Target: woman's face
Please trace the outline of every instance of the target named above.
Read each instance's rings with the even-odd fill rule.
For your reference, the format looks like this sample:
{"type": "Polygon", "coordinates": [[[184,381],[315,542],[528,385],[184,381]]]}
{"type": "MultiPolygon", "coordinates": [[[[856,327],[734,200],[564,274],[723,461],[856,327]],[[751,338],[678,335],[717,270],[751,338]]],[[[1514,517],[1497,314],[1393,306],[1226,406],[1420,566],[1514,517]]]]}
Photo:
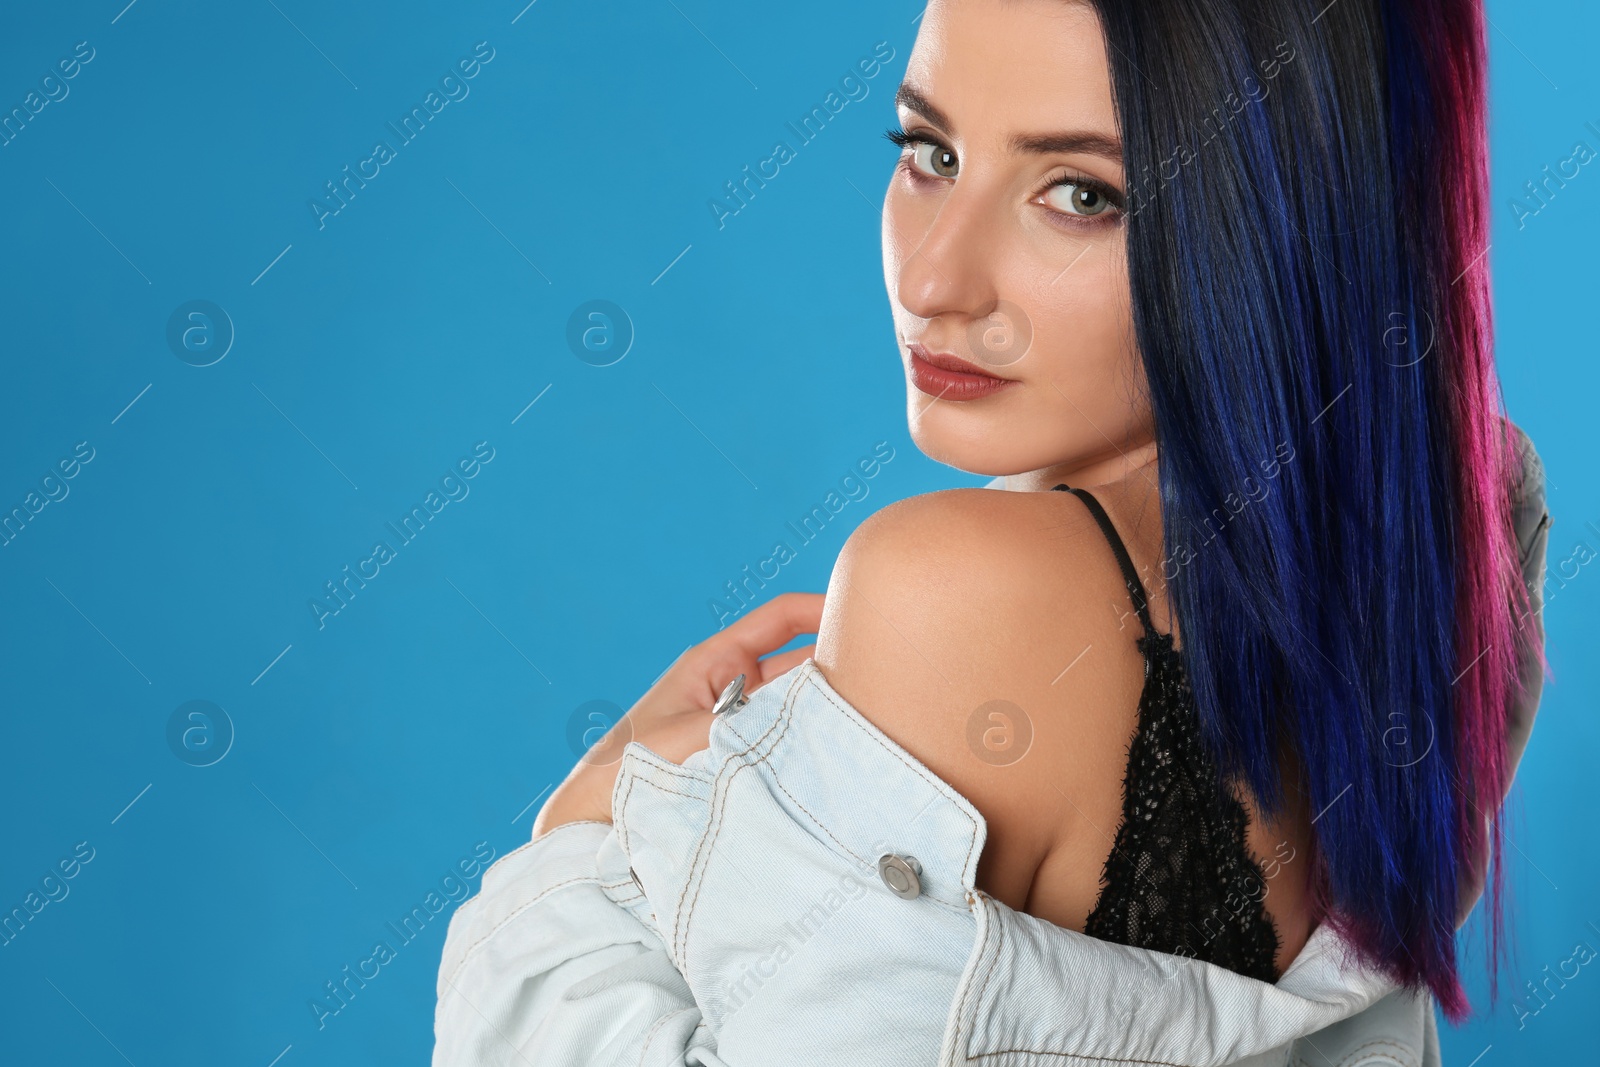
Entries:
{"type": "Polygon", "coordinates": [[[908,417],[914,442],[931,458],[969,472],[991,475],[1038,472],[1036,478],[1013,480],[1013,488],[1047,488],[1057,480],[1086,485],[1108,480],[1154,456],[1150,418],[1130,322],[1120,146],[1103,39],[1092,7],[1068,0],[932,0],[926,9],[897,102],[906,144],[886,194],[883,239],[886,281],[908,388],[908,417]],[[930,368],[921,356],[956,356],[992,377],[988,379],[930,368]]]}

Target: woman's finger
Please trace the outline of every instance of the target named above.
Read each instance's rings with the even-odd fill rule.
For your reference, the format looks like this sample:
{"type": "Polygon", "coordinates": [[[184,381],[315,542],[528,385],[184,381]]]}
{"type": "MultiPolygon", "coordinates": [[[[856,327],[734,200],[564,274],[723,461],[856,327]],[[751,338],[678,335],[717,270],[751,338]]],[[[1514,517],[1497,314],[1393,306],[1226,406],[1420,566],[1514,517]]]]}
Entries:
{"type": "Polygon", "coordinates": [[[743,655],[755,658],[781,647],[796,636],[816,633],[820,626],[825,597],[823,593],[784,593],[761,605],[707,641],[732,644],[743,655]]]}
{"type": "Polygon", "coordinates": [[[813,644],[774,655],[758,662],[761,676],[760,683],[752,688],[756,688],[785,673],[814,654],[816,646],[813,644]]]}
{"type": "Polygon", "coordinates": [[[748,615],[682,653],[635,707],[663,704],[668,713],[688,708],[710,711],[730,679],[743,672],[751,689],[805,658],[786,653],[782,669],[774,671],[762,666],[761,657],[783,646],[797,636],[815,633],[820,624],[825,594],[807,593],[784,593],[752,610],[748,615]]]}

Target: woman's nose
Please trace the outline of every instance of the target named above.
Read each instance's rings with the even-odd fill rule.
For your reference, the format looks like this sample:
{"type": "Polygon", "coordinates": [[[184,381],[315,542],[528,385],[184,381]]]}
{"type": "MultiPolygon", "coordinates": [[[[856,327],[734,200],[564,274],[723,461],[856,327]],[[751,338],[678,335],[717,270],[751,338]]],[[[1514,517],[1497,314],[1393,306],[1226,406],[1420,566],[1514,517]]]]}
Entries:
{"type": "Polygon", "coordinates": [[[976,318],[988,312],[996,303],[996,288],[992,268],[998,245],[996,222],[976,197],[964,196],[958,186],[946,195],[923,232],[916,232],[916,225],[887,216],[901,230],[895,236],[903,250],[896,287],[897,299],[906,310],[917,317],[930,320],[943,314],[976,318]]]}

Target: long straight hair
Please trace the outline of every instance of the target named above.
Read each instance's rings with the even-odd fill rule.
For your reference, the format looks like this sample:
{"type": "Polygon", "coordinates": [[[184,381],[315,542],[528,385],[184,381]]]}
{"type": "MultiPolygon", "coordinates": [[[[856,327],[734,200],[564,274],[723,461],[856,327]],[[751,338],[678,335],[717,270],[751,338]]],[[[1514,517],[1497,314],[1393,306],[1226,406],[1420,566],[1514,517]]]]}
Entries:
{"type": "Polygon", "coordinates": [[[1314,813],[1313,904],[1359,956],[1410,989],[1428,988],[1452,1023],[1469,1014],[1454,952],[1458,893],[1472,858],[1494,843],[1488,899],[1491,991],[1495,991],[1502,936],[1501,808],[1506,786],[1506,720],[1527,598],[1518,567],[1509,497],[1514,456],[1493,366],[1489,289],[1484,17],[1475,0],[1093,0],[1107,42],[1128,183],[1127,238],[1133,317],[1156,427],[1170,589],[1205,738],[1225,775],[1246,781],[1269,814],[1285,801],[1276,753],[1291,748],[1314,813]]]}

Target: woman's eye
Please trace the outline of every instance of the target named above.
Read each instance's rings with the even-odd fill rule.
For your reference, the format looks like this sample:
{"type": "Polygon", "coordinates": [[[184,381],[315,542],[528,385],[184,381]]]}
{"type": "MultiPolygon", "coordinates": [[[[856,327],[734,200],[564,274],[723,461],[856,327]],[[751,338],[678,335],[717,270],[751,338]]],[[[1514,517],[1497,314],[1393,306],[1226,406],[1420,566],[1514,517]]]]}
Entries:
{"type": "Polygon", "coordinates": [[[1045,200],[1055,209],[1065,214],[1090,217],[1103,213],[1111,205],[1107,196],[1094,187],[1069,181],[1052,186],[1044,195],[1045,200]]]}
{"type": "Polygon", "coordinates": [[[925,174],[945,178],[952,178],[956,176],[959,166],[954,153],[938,145],[924,141],[915,143],[911,156],[912,164],[920,171],[925,174]]]}

